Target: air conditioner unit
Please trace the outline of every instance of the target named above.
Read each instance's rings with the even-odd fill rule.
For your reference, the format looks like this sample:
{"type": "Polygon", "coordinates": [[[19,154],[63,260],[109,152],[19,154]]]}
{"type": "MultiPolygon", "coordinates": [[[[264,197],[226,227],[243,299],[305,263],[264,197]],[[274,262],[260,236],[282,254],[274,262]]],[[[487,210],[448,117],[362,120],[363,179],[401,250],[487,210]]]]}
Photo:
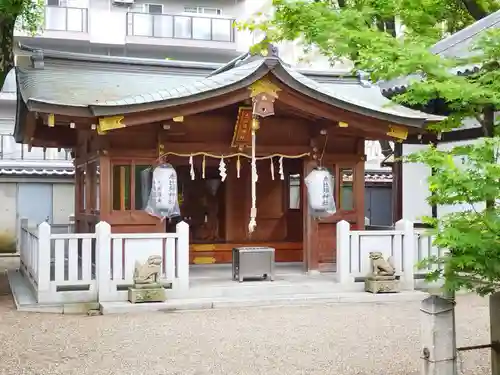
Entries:
{"type": "Polygon", "coordinates": [[[112,3],[116,5],[127,5],[134,4],[134,0],[112,0],[112,3]]]}

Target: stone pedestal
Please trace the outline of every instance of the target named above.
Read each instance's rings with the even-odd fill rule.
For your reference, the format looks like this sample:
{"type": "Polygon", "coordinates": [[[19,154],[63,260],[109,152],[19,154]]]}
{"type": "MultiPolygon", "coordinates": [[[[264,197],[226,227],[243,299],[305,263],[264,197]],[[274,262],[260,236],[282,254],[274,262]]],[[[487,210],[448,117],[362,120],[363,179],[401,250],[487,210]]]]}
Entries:
{"type": "Polygon", "coordinates": [[[400,292],[400,288],[399,281],[393,276],[368,276],[365,280],[365,291],[375,294],[380,293],[396,293],[400,292]]]}
{"type": "Polygon", "coordinates": [[[165,291],[163,287],[159,284],[148,284],[140,285],[142,284],[137,284],[128,289],[128,300],[132,303],[158,302],[164,302],[166,299],[165,291]]]}

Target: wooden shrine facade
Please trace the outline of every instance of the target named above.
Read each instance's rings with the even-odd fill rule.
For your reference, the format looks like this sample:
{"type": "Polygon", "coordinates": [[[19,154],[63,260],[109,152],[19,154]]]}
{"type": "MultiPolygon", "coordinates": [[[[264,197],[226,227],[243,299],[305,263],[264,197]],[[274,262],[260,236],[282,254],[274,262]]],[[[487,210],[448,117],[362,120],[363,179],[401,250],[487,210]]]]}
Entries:
{"type": "Polygon", "coordinates": [[[75,67],[46,57],[41,67],[39,57],[18,58],[17,74],[19,89],[16,140],[35,146],[68,148],[72,150],[75,164],[75,209],[76,229],[81,232],[92,231],[99,220],[107,221],[115,232],[159,232],[171,230],[175,222],[163,221],[144,212],[148,190],[148,171],[163,161],[170,164],[177,170],[181,218],[190,224],[191,258],[192,263],[230,262],[232,248],[237,245],[275,246],[277,261],[296,262],[303,261],[309,270],[328,267],[335,262],[335,224],[346,219],[356,229],[364,229],[364,140],[369,139],[404,139],[410,134],[422,132],[426,124],[441,118],[397,106],[389,107],[377,88],[356,85],[354,95],[342,91],[342,85],[322,85],[286,67],[271,49],[267,56],[251,56],[233,66],[228,66],[207,77],[198,72],[191,77],[182,76],[178,71],[154,75],[149,72],[123,75],[93,71],[87,57],[85,74],[77,76],[75,67]],[[337,212],[330,217],[317,220],[310,215],[303,181],[305,176],[318,164],[328,168],[334,176],[337,212]],[[255,114],[255,96],[273,97],[269,109],[272,115],[261,118],[256,133],[256,168],[258,179],[256,186],[257,228],[249,236],[248,223],[252,204],[250,151],[252,118],[255,114]],[[50,82],[64,72],[69,79],[64,82],[50,82]],[[54,89],[49,95],[43,90],[54,89]]]}

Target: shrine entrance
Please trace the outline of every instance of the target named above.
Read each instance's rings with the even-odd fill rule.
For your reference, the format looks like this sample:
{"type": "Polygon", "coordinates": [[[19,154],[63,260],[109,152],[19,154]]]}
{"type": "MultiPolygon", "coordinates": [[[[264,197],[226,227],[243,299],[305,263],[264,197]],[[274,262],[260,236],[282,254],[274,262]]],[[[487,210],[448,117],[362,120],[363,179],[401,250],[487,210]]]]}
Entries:
{"type": "Polygon", "coordinates": [[[182,219],[190,225],[190,259],[193,264],[227,263],[231,261],[233,246],[270,246],[276,248],[276,261],[281,262],[301,262],[303,258],[303,231],[302,227],[303,219],[301,177],[302,159],[283,159],[282,177],[280,171],[280,163],[278,158],[259,161],[257,167],[259,178],[257,185],[258,206],[257,211],[257,227],[250,237],[247,229],[250,206],[250,164],[248,159],[240,158],[238,171],[238,158],[225,159],[227,178],[222,182],[219,167],[214,165],[214,160],[205,160],[205,171],[203,174],[201,156],[197,161],[195,157],[193,168],[188,165],[175,166],[178,178],[179,199],[181,214],[179,219],[165,222],[167,231],[175,231],[175,224],[182,219]]]}

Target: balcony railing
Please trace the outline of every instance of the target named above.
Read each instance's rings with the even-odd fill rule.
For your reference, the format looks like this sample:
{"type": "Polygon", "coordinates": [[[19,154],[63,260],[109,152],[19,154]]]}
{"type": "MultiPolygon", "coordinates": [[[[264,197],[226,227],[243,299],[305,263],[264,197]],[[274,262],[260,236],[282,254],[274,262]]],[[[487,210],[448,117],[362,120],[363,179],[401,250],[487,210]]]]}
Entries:
{"type": "Polygon", "coordinates": [[[156,14],[129,12],[127,14],[127,36],[138,36],[162,38],[185,39],[204,41],[234,42],[234,19],[222,18],[215,18],[194,16],[182,15],[156,14]]]}
{"type": "Polygon", "coordinates": [[[88,9],[84,8],[61,7],[51,6],[46,6],[45,10],[44,29],[48,31],[63,31],[87,33],[88,31],[88,9]]]}
{"type": "Polygon", "coordinates": [[[9,134],[0,134],[0,160],[25,160],[38,161],[42,160],[65,161],[71,161],[72,159],[69,151],[63,149],[59,151],[57,148],[49,148],[45,149],[40,147],[32,147],[30,152],[28,145],[20,144],[16,143],[14,137],[9,134]]]}

